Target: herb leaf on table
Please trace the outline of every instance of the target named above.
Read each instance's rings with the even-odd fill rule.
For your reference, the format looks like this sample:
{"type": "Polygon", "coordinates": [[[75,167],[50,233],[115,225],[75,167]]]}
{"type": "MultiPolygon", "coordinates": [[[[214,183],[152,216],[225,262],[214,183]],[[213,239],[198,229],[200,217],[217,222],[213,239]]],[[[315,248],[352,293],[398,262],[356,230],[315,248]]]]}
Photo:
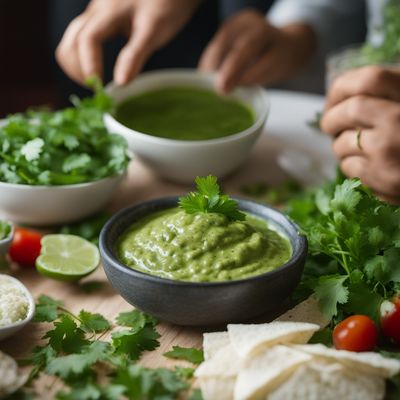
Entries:
{"type": "Polygon", "coordinates": [[[179,359],[185,360],[190,362],[194,364],[199,364],[204,361],[204,355],[202,350],[194,348],[186,348],[178,346],[173,346],[172,350],[168,352],[164,353],[164,356],[168,358],[179,359]]]}

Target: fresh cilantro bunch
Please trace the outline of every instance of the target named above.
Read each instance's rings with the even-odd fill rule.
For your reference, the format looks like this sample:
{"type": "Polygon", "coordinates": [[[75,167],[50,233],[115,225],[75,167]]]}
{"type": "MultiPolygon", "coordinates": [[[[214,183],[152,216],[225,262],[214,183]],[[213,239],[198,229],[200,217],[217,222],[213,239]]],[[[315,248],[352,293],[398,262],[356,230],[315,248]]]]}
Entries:
{"type": "Polygon", "coordinates": [[[103,123],[103,113],[110,110],[112,106],[111,100],[97,80],[91,80],[90,83],[95,90],[94,97],[80,100],[76,97],[72,97],[73,107],[53,112],[47,111],[28,111],[24,114],[16,114],[8,117],[4,126],[0,127],[0,181],[17,184],[42,185],[59,185],[76,184],[94,181],[120,173],[126,169],[128,161],[126,141],[120,136],[108,133],[103,123]]]}
{"type": "MultiPolygon", "coordinates": [[[[155,328],[158,322],[155,318],[136,310],[120,313],[117,317],[114,325],[100,314],[90,312],[83,310],[77,315],[64,308],[63,302],[42,295],[37,302],[34,322],[51,322],[53,327],[43,335],[44,345],[34,348],[32,358],[25,363],[33,365],[30,376],[30,383],[42,374],[50,375],[62,381],[64,388],[56,393],[55,398],[59,400],[118,400],[122,399],[143,400],[176,399],[189,388],[188,380],[192,378],[194,370],[190,368],[176,368],[172,370],[163,368],[150,369],[136,364],[142,353],[156,349],[159,345],[159,335],[155,328]],[[105,341],[104,337],[111,332],[111,341],[105,341]],[[120,327],[117,331],[115,325],[120,327]]],[[[175,357],[199,360],[202,355],[195,349],[175,350],[175,357]]],[[[193,399],[202,399],[198,392],[193,391],[193,399]]]]}
{"type": "Polygon", "coordinates": [[[187,195],[179,199],[179,206],[186,212],[190,214],[199,213],[216,213],[224,215],[232,220],[245,220],[245,214],[238,210],[238,203],[227,195],[220,194],[220,188],[217,182],[217,177],[210,175],[204,178],[199,176],[195,180],[197,192],[191,192],[187,195]]]}
{"type": "Polygon", "coordinates": [[[309,254],[301,284],[296,292],[299,297],[313,293],[319,300],[322,311],[327,315],[339,320],[350,314],[366,314],[378,322],[380,305],[384,299],[388,299],[400,292],[400,208],[381,202],[357,179],[344,179],[339,176],[337,181],[313,190],[304,196],[293,200],[288,204],[287,211],[307,235],[309,243],[309,254]]]}

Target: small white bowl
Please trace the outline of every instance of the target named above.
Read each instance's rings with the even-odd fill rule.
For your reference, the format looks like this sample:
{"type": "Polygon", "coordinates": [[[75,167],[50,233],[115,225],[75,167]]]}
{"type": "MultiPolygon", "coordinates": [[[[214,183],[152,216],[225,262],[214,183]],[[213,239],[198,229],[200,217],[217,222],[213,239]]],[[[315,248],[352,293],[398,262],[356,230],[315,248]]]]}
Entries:
{"type": "Polygon", "coordinates": [[[33,298],[31,294],[27,288],[17,279],[11,276],[5,275],[9,279],[22,289],[23,292],[25,293],[28,300],[28,310],[27,315],[25,319],[6,326],[0,327],[0,341],[1,341],[11,336],[21,329],[31,321],[34,315],[35,311],[35,303],[33,298]]]}
{"type": "MultiPolygon", "coordinates": [[[[247,104],[254,112],[256,117],[253,126],[243,131],[226,137],[209,140],[189,141],[166,139],[142,133],[129,128],[120,123],[110,114],[104,115],[104,122],[109,132],[122,135],[127,141],[130,149],[149,167],[161,176],[174,181],[184,183],[192,182],[196,176],[204,176],[212,173],[218,177],[224,177],[238,167],[247,157],[251,149],[261,132],[269,112],[269,100],[266,91],[260,87],[241,87],[235,89],[230,96],[247,104]]],[[[129,97],[152,90],[166,87],[177,86],[195,87],[214,90],[215,75],[201,73],[196,70],[181,70],[163,70],[144,73],[126,86],[118,87],[112,84],[107,89],[109,94],[113,97],[117,104],[129,97]]]]}
{"type": "Polygon", "coordinates": [[[91,215],[101,210],[111,199],[124,176],[124,174],[114,176],[88,183],[58,186],[40,186],[17,184],[13,184],[0,182],[0,216],[17,223],[39,226],[47,226],[73,222],[91,215]]]}

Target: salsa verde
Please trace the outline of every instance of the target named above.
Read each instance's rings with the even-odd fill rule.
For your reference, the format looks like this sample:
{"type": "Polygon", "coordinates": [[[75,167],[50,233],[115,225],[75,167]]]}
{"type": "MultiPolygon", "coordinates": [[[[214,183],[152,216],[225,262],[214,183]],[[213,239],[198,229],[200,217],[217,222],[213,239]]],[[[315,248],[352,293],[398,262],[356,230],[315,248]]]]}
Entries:
{"type": "Polygon", "coordinates": [[[210,282],[227,281],[245,278],[270,271],[282,265],[291,258],[292,249],[288,239],[269,227],[266,221],[246,213],[246,221],[232,221],[222,214],[210,213],[189,214],[179,208],[173,208],[150,215],[132,225],[118,240],[117,247],[120,261],[131,268],[153,275],[176,280],[200,282],[210,282]]]}
{"type": "Polygon", "coordinates": [[[221,96],[212,91],[189,87],[169,87],[148,92],[129,98],[117,106],[115,113],[115,118],[124,125],[134,130],[154,136],[171,139],[192,141],[213,139],[228,136],[242,131],[254,124],[254,116],[252,110],[243,103],[233,98],[221,96]]]}

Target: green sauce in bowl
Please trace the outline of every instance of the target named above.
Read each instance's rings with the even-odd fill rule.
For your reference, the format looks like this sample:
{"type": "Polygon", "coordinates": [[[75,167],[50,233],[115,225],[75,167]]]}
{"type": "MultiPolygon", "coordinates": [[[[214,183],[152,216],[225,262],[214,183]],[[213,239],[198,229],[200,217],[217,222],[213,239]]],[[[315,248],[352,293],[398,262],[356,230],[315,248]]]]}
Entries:
{"type": "Polygon", "coordinates": [[[189,87],[169,87],[148,92],[129,98],[117,106],[114,117],[122,124],[136,131],[158,137],[177,140],[193,141],[214,139],[229,136],[247,129],[255,123],[254,113],[247,105],[233,98],[221,96],[213,91],[189,87]]]}
{"type": "Polygon", "coordinates": [[[203,282],[215,282],[228,281],[246,278],[274,270],[287,262],[291,257],[292,249],[288,239],[270,227],[266,221],[250,214],[246,214],[246,221],[231,221],[225,215],[213,213],[204,213],[188,214],[178,208],[173,208],[152,214],[133,224],[119,239],[117,243],[117,249],[120,261],[130,268],[156,276],[182,281],[203,282]]]}

